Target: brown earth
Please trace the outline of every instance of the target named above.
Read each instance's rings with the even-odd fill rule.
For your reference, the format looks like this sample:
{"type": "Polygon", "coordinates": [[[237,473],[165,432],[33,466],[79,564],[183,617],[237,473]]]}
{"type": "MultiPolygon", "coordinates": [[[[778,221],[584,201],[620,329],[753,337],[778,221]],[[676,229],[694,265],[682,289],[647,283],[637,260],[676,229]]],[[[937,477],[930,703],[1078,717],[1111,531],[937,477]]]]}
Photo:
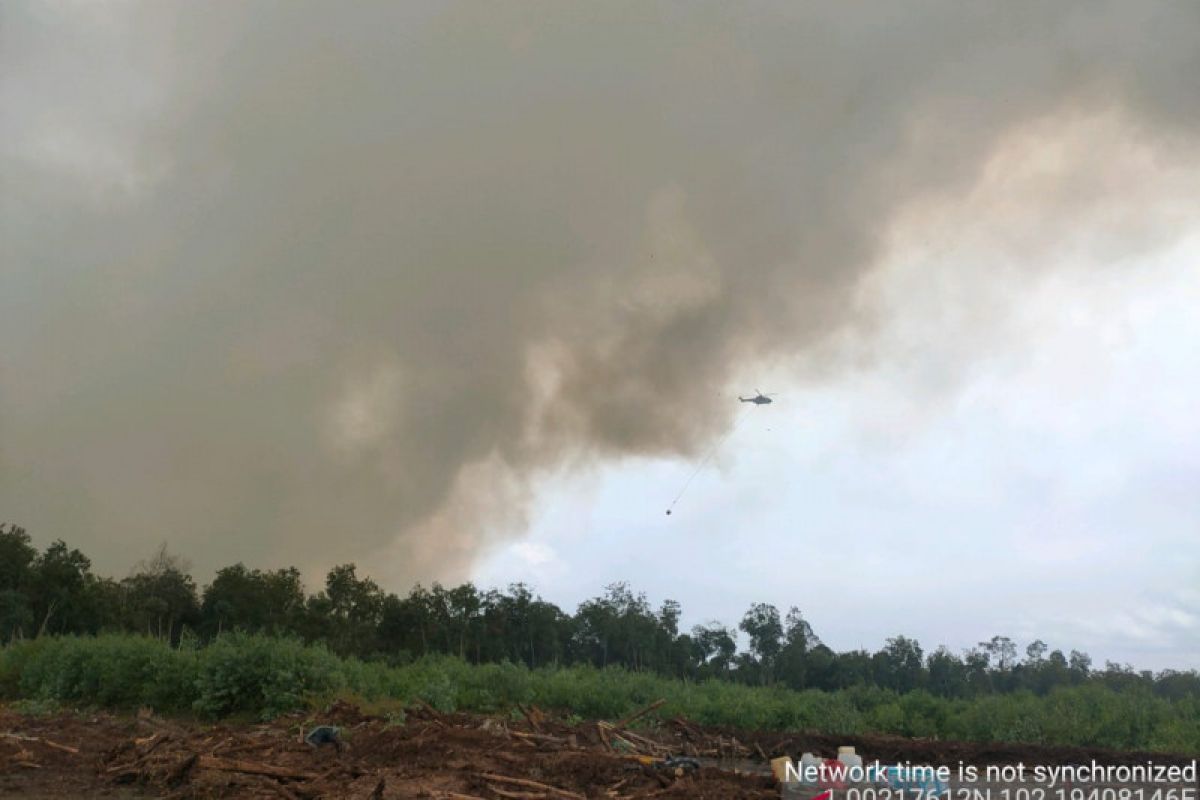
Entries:
{"type": "Polygon", "coordinates": [[[321,798],[481,800],[577,800],[599,798],[662,798],[666,800],[742,800],[780,796],[765,764],[770,757],[807,751],[832,757],[839,745],[854,745],[867,760],[940,765],[1010,763],[1042,764],[1099,763],[1190,763],[1191,756],[1000,744],[979,744],[884,737],[834,737],[812,734],[762,733],[699,727],[680,719],[654,722],[636,730],[600,721],[571,726],[533,709],[523,709],[523,720],[438,713],[427,707],[410,709],[401,723],[361,713],[356,707],[338,703],[312,718],[294,714],[266,724],[202,724],[161,719],[144,712],[133,718],[105,714],[32,716],[0,709],[0,796],[34,799],[102,797],[239,798],[321,798]],[[311,747],[301,740],[301,730],[316,723],[338,725],[342,746],[311,747]],[[700,765],[670,763],[669,757],[692,757],[700,765]]]}

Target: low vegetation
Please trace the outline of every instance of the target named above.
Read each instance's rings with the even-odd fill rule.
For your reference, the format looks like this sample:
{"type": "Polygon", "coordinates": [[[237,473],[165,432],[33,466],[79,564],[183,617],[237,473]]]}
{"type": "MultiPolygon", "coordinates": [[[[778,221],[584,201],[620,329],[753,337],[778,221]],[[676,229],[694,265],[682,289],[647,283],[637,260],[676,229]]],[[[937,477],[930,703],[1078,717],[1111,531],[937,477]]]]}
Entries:
{"type": "Polygon", "coordinates": [[[520,663],[532,669],[550,666],[617,667],[695,682],[713,678],[750,686],[782,686],[795,690],[885,689],[901,695],[920,690],[944,699],[969,699],[1028,691],[1043,698],[1058,689],[1097,685],[1120,692],[1134,689],[1168,700],[1200,696],[1200,673],[1169,671],[1154,673],[1112,663],[1096,669],[1087,653],[1054,649],[1037,639],[1022,649],[1006,636],[994,636],[959,654],[942,647],[929,651],[903,633],[888,639],[879,650],[835,651],[822,642],[797,607],[783,613],[768,603],[753,603],[735,627],[713,622],[681,630],[681,605],[668,599],[657,609],[624,584],[612,584],[603,595],[582,602],[572,614],[539,597],[521,583],[504,590],[482,590],[469,583],[452,588],[415,586],[405,596],[388,592],[348,563],[331,568],[321,589],[310,594],[295,567],[263,571],[238,564],[218,570],[211,583],[200,590],[182,560],[162,550],[119,581],[94,574],[88,557],[59,540],[38,553],[24,529],[0,524],[0,643],[37,637],[127,632],[147,635],[177,645],[186,640],[212,641],[222,633],[234,631],[289,637],[324,646],[337,655],[402,664],[436,655],[452,655],[472,664],[520,663]]]}
{"type": "Polygon", "coordinates": [[[1020,650],[1010,638],[996,635],[959,654],[942,646],[928,653],[915,639],[897,634],[876,651],[835,651],[821,641],[797,607],[782,614],[772,604],[754,603],[735,627],[715,622],[680,630],[681,606],[668,599],[657,609],[622,583],[566,612],[518,583],[503,591],[478,589],[474,585],[414,587],[405,596],[387,592],[349,563],[332,568],[319,591],[307,591],[295,567],[265,571],[238,564],[218,570],[211,583],[199,589],[182,560],[162,550],[120,580],[97,576],[85,554],[57,540],[39,552],[23,528],[0,524],[0,694],[36,707],[56,703],[121,709],[147,705],[166,713],[269,716],[343,693],[397,708],[417,697],[441,708],[500,713],[527,701],[590,718],[616,717],[653,698],[668,698],[667,710],[705,723],[775,730],[800,728],[833,733],[883,732],[911,736],[1200,751],[1200,674],[1194,671],[1138,671],[1112,662],[1095,669],[1086,653],[1056,650],[1037,640],[1020,650]]]}
{"type": "Polygon", "coordinates": [[[754,687],[716,679],[685,681],[617,667],[599,668],[589,665],[534,668],[512,663],[472,664],[452,656],[428,656],[400,666],[341,657],[322,645],[262,635],[222,634],[206,645],[189,639],[176,646],[155,638],[126,634],[48,637],[11,643],[0,650],[0,696],[38,706],[99,707],[130,710],[147,704],[162,713],[205,717],[246,716],[265,717],[347,696],[379,709],[396,712],[418,698],[439,709],[510,714],[517,703],[530,703],[585,718],[617,718],[655,698],[665,698],[664,715],[681,715],[701,723],[770,730],[798,729],[841,734],[880,733],[976,741],[1004,741],[1200,753],[1200,698],[1164,699],[1143,686],[1117,690],[1097,684],[1055,688],[1041,697],[1028,690],[968,699],[940,698],[922,689],[905,693],[865,686],[830,692],[812,689],[798,692],[782,686],[754,687]]]}

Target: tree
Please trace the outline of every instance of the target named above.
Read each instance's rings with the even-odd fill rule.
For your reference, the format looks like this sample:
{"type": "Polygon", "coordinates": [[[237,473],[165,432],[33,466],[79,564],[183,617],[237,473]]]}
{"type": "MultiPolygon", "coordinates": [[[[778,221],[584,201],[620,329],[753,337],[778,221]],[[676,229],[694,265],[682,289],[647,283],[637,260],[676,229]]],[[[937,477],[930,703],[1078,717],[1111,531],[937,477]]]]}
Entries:
{"type": "Polygon", "coordinates": [[[30,537],[24,528],[9,524],[0,523],[0,590],[25,591],[28,587],[31,570],[37,557],[37,549],[32,545],[30,537]]]}
{"type": "Polygon", "coordinates": [[[1019,662],[1015,643],[998,635],[957,657],[944,646],[925,657],[917,640],[894,636],[875,654],[860,650],[838,653],[821,643],[799,609],[792,606],[783,619],[771,604],[754,603],[734,629],[713,621],[681,634],[682,606],[668,598],[657,609],[625,583],[613,583],[570,616],[522,583],[484,592],[474,585],[415,587],[404,597],[385,593],[372,579],[358,576],[354,563],[330,569],[322,591],[308,597],[295,567],[263,572],[240,563],[219,570],[199,602],[187,562],[161,547],[120,582],[94,575],[88,558],[59,539],[39,553],[23,528],[0,523],[0,645],[19,637],[131,630],[176,643],[190,625],[208,638],[231,629],[278,634],[299,634],[343,654],[404,660],[416,655],[441,652],[478,663],[512,661],[535,667],[562,662],[615,666],[689,679],[716,677],[753,683],[836,690],[857,686],[878,687],[907,695],[897,706],[905,714],[928,707],[934,695],[956,698],[1025,690],[1044,695],[1060,687],[1075,685],[1185,703],[1200,702],[1200,673],[1138,672],[1128,665],[1108,663],[1103,671],[1094,669],[1087,653],[1049,651],[1042,640],[1031,641],[1019,662]],[[738,652],[738,630],[748,635],[747,650],[738,652]]]}
{"type": "Polygon", "coordinates": [[[573,619],[552,603],[545,601],[538,597],[530,603],[527,616],[528,624],[527,636],[530,642],[530,659],[529,663],[530,667],[559,663],[567,657],[569,643],[574,635],[575,628],[573,619]]]}
{"type": "Polygon", "coordinates": [[[378,633],[380,646],[386,651],[397,655],[407,653],[423,656],[431,652],[432,621],[432,602],[429,592],[418,583],[404,599],[391,594],[386,597],[381,610],[378,633]]]}
{"type": "Polygon", "coordinates": [[[170,554],[163,543],[152,557],[137,564],[132,574],[122,582],[127,623],[135,630],[177,644],[185,626],[195,626],[200,620],[200,610],[195,583],[188,571],[189,566],[184,559],[170,554]]]}
{"type": "Polygon", "coordinates": [[[839,668],[839,656],[830,648],[823,644],[818,644],[809,650],[805,657],[805,665],[804,676],[807,687],[831,691],[843,687],[842,679],[846,673],[839,668]]]}
{"type": "Polygon", "coordinates": [[[126,628],[124,621],[124,589],[121,583],[110,578],[89,575],[85,585],[84,594],[83,629],[90,633],[121,631],[126,628]]]}
{"type": "Polygon", "coordinates": [[[605,595],[584,602],[580,605],[575,618],[577,651],[583,658],[599,666],[618,664],[634,670],[644,669],[653,658],[660,621],[653,612],[643,593],[634,594],[624,582],[607,585],[605,595]]]}
{"type": "Polygon", "coordinates": [[[923,652],[917,641],[903,636],[898,636],[887,640],[885,647],[873,656],[872,660],[875,668],[875,677],[878,685],[903,693],[914,690],[921,685],[923,676],[923,652]]]}
{"type": "Polygon", "coordinates": [[[34,611],[28,593],[30,589],[30,580],[37,554],[25,529],[17,526],[0,523],[0,644],[33,633],[34,611]]]}
{"type": "Polygon", "coordinates": [[[31,564],[28,593],[33,617],[32,624],[36,626],[36,636],[51,633],[80,633],[80,611],[85,607],[84,590],[90,575],[91,561],[77,549],[69,549],[62,540],[56,540],[31,564]]]}
{"type": "Polygon", "coordinates": [[[927,657],[928,687],[931,692],[940,696],[951,698],[965,696],[967,687],[967,680],[966,671],[962,660],[951,652],[943,645],[927,657]]]}
{"type": "Polygon", "coordinates": [[[309,600],[308,610],[325,630],[326,639],[334,650],[342,654],[369,655],[379,649],[377,636],[384,605],[384,594],[371,578],[358,578],[354,563],[335,566],[327,575],[325,590],[309,600]]]}
{"type": "Polygon", "coordinates": [[[1059,650],[1053,650],[1036,669],[1034,680],[1034,691],[1040,694],[1046,694],[1055,687],[1070,685],[1071,677],[1067,657],[1059,650]]]}
{"type": "Polygon", "coordinates": [[[1087,679],[1091,673],[1091,665],[1092,661],[1090,656],[1080,651],[1072,650],[1070,654],[1068,669],[1073,681],[1078,683],[1087,679]]]}
{"type": "Polygon", "coordinates": [[[979,647],[989,655],[989,663],[995,666],[999,671],[1008,671],[1016,664],[1017,650],[1015,643],[1007,637],[1001,636],[995,636],[988,642],[979,642],[979,647]]]}
{"type": "Polygon", "coordinates": [[[478,642],[481,631],[483,601],[475,586],[469,582],[449,591],[446,598],[448,610],[455,634],[457,655],[461,658],[466,658],[468,643],[472,643],[477,661],[480,648],[478,642]]]}
{"type": "Polygon", "coordinates": [[[706,625],[698,625],[693,628],[691,638],[706,676],[727,676],[732,667],[737,648],[734,634],[727,627],[716,622],[711,622],[706,625]]]}
{"type": "Polygon", "coordinates": [[[14,639],[20,638],[33,627],[34,614],[27,597],[23,592],[12,589],[2,589],[0,593],[0,644],[5,644],[14,639]]]}
{"type": "Polygon", "coordinates": [[[811,626],[804,618],[799,608],[792,606],[785,619],[784,643],[779,658],[779,676],[790,688],[801,689],[807,685],[807,663],[809,651],[821,644],[811,626]]]}
{"type": "Polygon", "coordinates": [[[992,689],[991,675],[989,671],[990,659],[990,654],[985,650],[974,648],[965,652],[963,657],[965,677],[969,693],[974,696],[990,693],[992,689]]]}
{"type": "Polygon", "coordinates": [[[873,666],[872,655],[865,650],[860,649],[834,655],[834,684],[826,688],[839,689],[860,685],[870,685],[873,680],[873,666]]]}
{"type": "Polygon", "coordinates": [[[305,589],[299,570],[293,566],[261,573],[261,579],[265,610],[265,630],[274,633],[287,633],[298,629],[304,613],[306,601],[305,589]]]}
{"type": "Polygon", "coordinates": [[[241,630],[249,632],[287,633],[297,631],[301,626],[306,599],[299,571],[293,567],[267,572],[247,569],[243,563],[219,570],[213,582],[204,591],[201,607],[201,631],[211,637],[228,630],[241,630]]]}
{"type": "Polygon", "coordinates": [[[773,605],[762,603],[754,603],[745,615],[738,627],[749,636],[750,653],[751,659],[747,663],[758,674],[759,682],[765,685],[774,681],[776,664],[782,648],[784,631],[778,610],[773,605]]]}
{"type": "Polygon", "coordinates": [[[1155,693],[1172,701],[1177,701],[1189,697],[1200,699],[1200,674],[1194,671],[1188,672],[1183,672],[1172,670],[1163,670],[1155,680],[1155,693]]]}
{"type": "Polygon", "coordinates": [[[799,608],[791,606],[785,620],[785,631],[786,645],[795,647],[802,652],[807,652],[821,643],[810,625],[804,618],[799,608]]]}

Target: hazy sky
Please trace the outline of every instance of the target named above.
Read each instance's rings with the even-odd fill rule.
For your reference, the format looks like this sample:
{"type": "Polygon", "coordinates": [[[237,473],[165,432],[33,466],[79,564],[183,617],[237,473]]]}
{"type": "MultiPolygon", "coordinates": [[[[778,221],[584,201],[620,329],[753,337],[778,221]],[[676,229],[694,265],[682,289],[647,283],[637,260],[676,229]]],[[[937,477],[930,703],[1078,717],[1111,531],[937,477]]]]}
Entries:
{"type": "MultiPolygon", "coordinates": [[[[1089,651],[1099,667],[1108,659],[1145,668],[1193,669],[1200,661],[1200,414],[1200,320],[1200,231],[1176,246],[1102,271],[1051,279],[1007,298],[1005,336],[944,396],[913,395],[916,376],[938,374],[960,345],[962,332],[939,311],[905,323],[928,332],[909,353],[813,388],[789,384],[785,377],[748,374],[744,386],[781,391],[773,406],[749,408],[710,466],[699,473],[669,518],[662,511],[694,470],[688,462],[626,462],[585,478],[559,478],[543,494],[529,536],[498,548],[481,563],[475,575],[486,586],[524,580],[566,607],[598,594],[614,579],[628,580],[657,604],[667,597],[682,600],[686,626],[715,619],[733,625],[753,601],[800,607],[826,643],[838,649],[877,648],[890,635],[916,636],[929,650],[942,643],[957,651],[1000,633],[1024,645],[1039,637],[1055,648],[1089,651]]],[[[964,253],[938,259],[947,269],[977,269],[964,253]]]]}
{"type": "Polygon", "coordinates": [[[998,633],[1156,668],[1200,663],[1200,325],[1193,311],[1200,300],[1200,4],[1181,2],[646,3],[255,2],[10,2],[0,9],[0,517],[26,526],[41,545],[61,536],[118,575],[164,540],[204,577],[221,564],[298,565],[315,581],[331,564],[355,560],[392,590],[431,580],[533,581],[548,598],[570,605],[617,579],[682,602],[690,620],[734,621],[753,599],[800,606],[831,645],[876,647],[895,632],[961,648],[998,633]],[[670,517],[662,513],[713,444],[722,443],[670,517]],[[738,405],[737,392],[779,391],[771,407],[738,405]]]}

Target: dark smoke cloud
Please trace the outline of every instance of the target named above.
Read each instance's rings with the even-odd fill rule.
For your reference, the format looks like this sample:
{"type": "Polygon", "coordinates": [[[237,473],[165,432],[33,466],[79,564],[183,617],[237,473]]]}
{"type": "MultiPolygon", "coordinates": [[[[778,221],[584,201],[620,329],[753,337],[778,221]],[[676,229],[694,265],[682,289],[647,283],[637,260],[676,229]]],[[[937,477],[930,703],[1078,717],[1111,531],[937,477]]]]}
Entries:
{"type": "Polygon", "coordinates": [[[1196,141],[1200,63],[1200,5],[1193,2],[623,3],[263,3],[5,4],[0,12],[3,285],[0,297],[0,515],[79,544],[118,570],[166,540],[203,570],[237,560],[316,567],[353,559],[395,579],[456,578],[485,543],[518,526],[539,474],[600,458],[694,454],[729,423],[728,380],[751,363],[810,352],[853,321],[853,292],[882,256],[888,224],[914,195],[968,190],[999,141],[1030,121],[1116,110],[1163,153],[1196,141]]]}

